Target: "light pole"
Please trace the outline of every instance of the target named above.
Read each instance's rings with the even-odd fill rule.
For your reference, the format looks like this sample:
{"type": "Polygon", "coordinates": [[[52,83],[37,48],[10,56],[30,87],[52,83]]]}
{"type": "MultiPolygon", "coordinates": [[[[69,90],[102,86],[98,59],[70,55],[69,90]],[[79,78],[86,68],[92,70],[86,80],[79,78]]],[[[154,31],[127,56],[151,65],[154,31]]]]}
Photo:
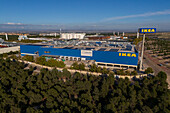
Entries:
{"type": "Polygon", "coordinates": [[[142,47],[141,53],[140,66],[140,70],[142,70],[143,58],[144,47],[145,39],[145,32],[143,36],[142,47]]]}

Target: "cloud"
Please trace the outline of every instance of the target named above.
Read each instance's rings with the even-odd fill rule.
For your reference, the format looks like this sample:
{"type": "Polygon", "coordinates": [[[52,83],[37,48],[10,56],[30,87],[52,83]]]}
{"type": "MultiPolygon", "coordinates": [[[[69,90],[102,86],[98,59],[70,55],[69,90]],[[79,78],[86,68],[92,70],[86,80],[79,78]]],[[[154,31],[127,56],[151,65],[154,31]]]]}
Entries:
{"type": "Polygon", "coordinates": [[[116,20],[123,19],[132,18],[141,17],[145,17],[159,15],[166,15],[170,14],[170,10],[165,10],[167,11],[162,11],[152,12],[140,14],[131,15],[123,16],[113,17],[105,19],[103,20],[106,21],[116,20]]]}
{"type": "Polygon", "coordinates": [[[24,25],[21,23],[13,23],[9,22],[4,24],[11,25],[24,25]]]}

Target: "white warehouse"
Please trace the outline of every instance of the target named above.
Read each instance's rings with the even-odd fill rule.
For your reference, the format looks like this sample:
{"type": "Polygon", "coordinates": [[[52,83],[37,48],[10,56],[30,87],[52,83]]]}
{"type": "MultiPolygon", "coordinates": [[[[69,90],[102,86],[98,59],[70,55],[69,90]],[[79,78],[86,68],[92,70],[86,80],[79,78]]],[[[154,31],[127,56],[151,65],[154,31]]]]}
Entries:
{"type": "Polygon", "coordinates": [[[83,39],[85,37],[86,33],[61,33],[60,36],[61,39],[83,39]]]}

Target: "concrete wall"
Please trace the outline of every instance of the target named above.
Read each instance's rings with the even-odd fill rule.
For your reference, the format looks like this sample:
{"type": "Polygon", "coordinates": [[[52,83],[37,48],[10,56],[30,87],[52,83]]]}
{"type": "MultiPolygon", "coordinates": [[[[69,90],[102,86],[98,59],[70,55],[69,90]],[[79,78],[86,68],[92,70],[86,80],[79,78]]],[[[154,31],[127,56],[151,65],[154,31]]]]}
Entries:
{"type": "MultiPolygon", "coordinates": [[[[99,76],[103,74],[101,73],[87,71],[83,71],[72,69],[67,69],[69,72],[73,74],[73,73],[78,72],[82,74],[90,74],[95,76],[99,76]]],[[[37,66],[42,68],[46,68],[50,70],[51,70],[55,67],[42,66],[44,65],[37,64],[33,62],[19,60],[17,61],[21,62],[28,63],[34,66],[37,66]]],[[[113,75],[116,77],[125,79],[126,77],[130,79],[131,79],[135,76],[123,75],[113,75]]],[[[147,74],[143,74],[141,75],[137,75],[134,77],[139,78],[146,76],[147,76],[147,74]]],[[[58,68],[56,67],[57,70],[61,71],[65,68],[58,68]]],[[[108,74],[107,74],[108,76],[110,75],[108,74]]]]}

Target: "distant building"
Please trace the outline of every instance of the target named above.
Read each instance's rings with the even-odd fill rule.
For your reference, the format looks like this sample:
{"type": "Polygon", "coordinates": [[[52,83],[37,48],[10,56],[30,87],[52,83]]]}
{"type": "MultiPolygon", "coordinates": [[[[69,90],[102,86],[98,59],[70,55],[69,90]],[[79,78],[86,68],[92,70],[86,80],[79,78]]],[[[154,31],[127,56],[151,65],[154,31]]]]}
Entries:
{"type": "Polygon", "coordinates": [[[111,36],[110,40],[111,39],[115,40],[120,39],[128,39],[128,37],[116,36],[111,36]]]}
{"type": "Polygon", "coordinates": [[[128,37],[121,37],[124,39],[128,39],[128,37]]]}
{"type": "Polygon", "coordinates": [[[4,41],[1,37],[0,39],[0,43],[3,43],[4,41]]]}
{"type": "Polygon", "coordinates": [[[90,35],[86,36],[87,39],[92,40],[99,40],[110,39],[110,36],[97,35],[90,35]]]}
{"type": "Polygon", "coordinates": [[[120,36],[111,36],[111,39],[115,40],[120,39],[120,36]]]}
{"type": "Polygon", "coordinates": [[[44,40],[49,41],[53,41],[53,39],[47,38],[27,38],[30,40],[43,40],[46,41],[44,40]]]}
{"type": "Polygon", "coordinates": [[[19,41],[23,40],[28,39],[27,35],[19,35],[18,39],[19,41]]]}
{"type": "Polygon", "coordinates": [[[85,37],[86,33],[61,33],[60,36],[61,39],[83,39],[85,37]]]}
{"type": "Polygon", "coordinates": [[[55,37],[59,35],[59,33],[41,33],[38,35],[43,36],[55,36],[55,37]]]}

